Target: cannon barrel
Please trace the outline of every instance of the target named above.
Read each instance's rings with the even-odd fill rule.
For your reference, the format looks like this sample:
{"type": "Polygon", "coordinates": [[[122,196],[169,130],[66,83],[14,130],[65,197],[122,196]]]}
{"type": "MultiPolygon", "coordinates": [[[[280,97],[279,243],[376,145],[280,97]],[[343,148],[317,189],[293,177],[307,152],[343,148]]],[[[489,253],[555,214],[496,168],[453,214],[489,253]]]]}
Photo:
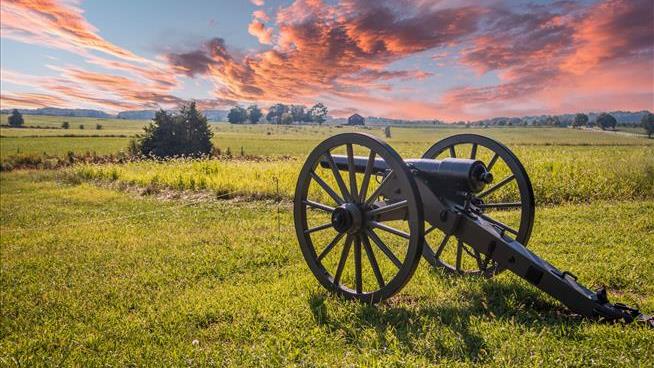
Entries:
{"type": "MultiPolygon", "coordinates": [[[[459,191],[475,193],[482,191],[486,185],[492,182],[493,178],[492,174],[488,171],[484,163],[478,160],[455,158],[447,158],[442,160],[428,159],[409,159],[404,161],[412,170],[415,175],[426,180],[431,187],[459,191]]],[[[364,173],[368,164],[368,157],[354,156],[353,161],[354,170],[358,173],[364,173]]],[[[348,160],[347,156],[341,155],[332,155],[336,168],[342,171],[348,171],[348,160]]],[[[383,159],[376,158],[372,167],[372,174],[382,174],[388,170],[388,166],[383,159]]],[[[325,168],[329,168],[329,162],[326,158],[322,158],[320,162],[321,167],[325,168]]]]}

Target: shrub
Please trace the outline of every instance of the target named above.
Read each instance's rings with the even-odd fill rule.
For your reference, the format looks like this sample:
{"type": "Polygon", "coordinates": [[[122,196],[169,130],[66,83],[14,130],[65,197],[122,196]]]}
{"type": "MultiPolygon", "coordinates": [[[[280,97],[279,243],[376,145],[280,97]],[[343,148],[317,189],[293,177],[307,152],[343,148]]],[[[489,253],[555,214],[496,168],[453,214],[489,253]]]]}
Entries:
{"type": "Polygon", "coordinates": [[[645,130],[648,135],[650,139],[653,133],[654,135],[654,114],[653,114],[649,112],[642,117],[641,122],[642,126],[645,130]]]}
{"type": "Polygon", "coordinates": [[[61,125],[61,128],[64,129],[69,129],[70,125],[68,121],[63,121],[61,125]]]}
{"type": "Polygon", "coordinates": [[[611,114],[605,113],[601,113],[597,118],[597,125],[603,130],[605,130],[609,128],[614,129],[615,129],[617,122],[617,120],[611,114]]]}
{"type": "Polygon", "coordinates": [[[19,127],[23,126],[24,122],[22,115],[17,109],[13,109],[11,114],[9,115],[8,120],[8,124],[13,127],[19,127]]]}
{"type": "MultiPolygon", "coordinates": [[[[210,155],[213,147],[211,140],[213,133],[209,127],[206,117],[197,110],[195,102],[181,107],[179,114],[173,115],[163,110],[157,112],[152,123],[147,126],[144,133],[136,144],[136,150],[144,155],[157,157],[190,156],[210,155]]],[[[130,146],[130,152],[135,148],[130,146]]]]}

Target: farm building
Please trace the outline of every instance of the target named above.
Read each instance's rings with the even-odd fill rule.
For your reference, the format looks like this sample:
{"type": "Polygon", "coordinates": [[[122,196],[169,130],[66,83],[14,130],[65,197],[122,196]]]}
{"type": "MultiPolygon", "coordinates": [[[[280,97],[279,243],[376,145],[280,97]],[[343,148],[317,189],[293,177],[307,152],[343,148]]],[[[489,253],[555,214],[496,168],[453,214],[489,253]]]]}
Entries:
{"type": "Polygon", "coordinates": [[[355,113],[348,118],[348,125],[364,125],[365,121],[365,119],[360,115],[355,113]]]}

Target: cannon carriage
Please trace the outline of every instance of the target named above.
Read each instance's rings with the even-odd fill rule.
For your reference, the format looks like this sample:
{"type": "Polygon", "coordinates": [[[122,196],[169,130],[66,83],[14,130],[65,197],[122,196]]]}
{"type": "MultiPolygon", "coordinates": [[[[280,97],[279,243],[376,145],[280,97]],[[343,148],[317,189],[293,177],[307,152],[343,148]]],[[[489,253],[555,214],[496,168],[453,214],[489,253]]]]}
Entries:
{"type": "Polygon", "coordinates": [[[504,145],[487,137],[471,134],[454,135],[436,143],[418,159],[403,160],[395,150],[376,137],[357,133],[344,133],[326,139],[311,152],[299,175],[294,200],[294,213],[296,233],[304,257],[311,271],[323,287],[343,297],[369,303],[376,303],[391,297],[403,288],[413,275],[422,257],[432,266],[457,275],[468,274],[491,277],[505,270],[509,270],[555,298],[576,313],[587,317],[627,321],[642,320],[653,326],[654,320],[633,308],[609,302],[604,289],[593,291],[581,285],[572,273],[559,270],[527,249],[534,221],[535,205],[533,189],[526,171],[516,156],[504,145]]]}

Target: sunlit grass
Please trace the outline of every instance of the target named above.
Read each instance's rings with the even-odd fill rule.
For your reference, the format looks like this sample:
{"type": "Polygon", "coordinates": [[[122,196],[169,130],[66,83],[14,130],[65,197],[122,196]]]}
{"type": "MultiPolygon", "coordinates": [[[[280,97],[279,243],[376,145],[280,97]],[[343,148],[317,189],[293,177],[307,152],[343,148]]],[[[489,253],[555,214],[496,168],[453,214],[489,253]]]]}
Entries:
{"type": "MultiPolygon", "coordinates": [[[[654,147],[615,147],[608,149],[593,147],[533,147],[527,148],[518,146],[515,153],[525,165],[533,186],[537,203],[552,204],[567,202],[587,202],[597,200],[627,200],[647,198],[654,198],[654,147]]],[[[244,159],[222,160],[203,160],[181,159],[165,161],[146,161],[123,164],[97,165],[82,165],[72,169],[73,174],[86,180],[96,180],[120,182],[132,185],[145,186],[152,185],[181,190],[207,190],[219,193],[236,192],[243,196],[257,198],[292,198],[300,169],[304,163],[302,158],[277,159],[248,161],[244,159]]],[[[499,191],[493,198],[498,201],[506,200],[499,191]]],[[[505,177],[507,173],[498,168],[497,178],[505,177]]],[[[325,198],[324,193],[316,190],[316,199],[325,198]]],[[[325,172],[325,179],[332,178],[331,172],[325,172]]]]}
{"type": "MultiPolygon", "coordinates": [[[[283,203],[214,201],[192,202],[140,197],[88,185],[62,185],[51,172],[17,172],[2,174],[0,294],[3,302],[0,320],[0,361],[3,366],[103,366],[293,366],[423,366],[435,364],[462,366],[557,366],[563,362],[570,365],[647,366],[654,354],[654,331],[635,326],[614,325],[585,321],[567,314],[562,306],[509,272],[492,279],[450,277],[430,270],[423,261],[408,286],[396,297],[375,307],[344,301],[325,292],[307,268],[296,242],[290,207],[283,203]]],[[[530,248],[552,263],[577,275],[580,281],[591,287],[606,284],[613,292],[613,300],[639,305],[643,311],[654,312],[654,258],[647,248],[654,243],[653,200],[624,202],[596,202],[590,205],[568,205],[539,209],[530,248]]]]}

